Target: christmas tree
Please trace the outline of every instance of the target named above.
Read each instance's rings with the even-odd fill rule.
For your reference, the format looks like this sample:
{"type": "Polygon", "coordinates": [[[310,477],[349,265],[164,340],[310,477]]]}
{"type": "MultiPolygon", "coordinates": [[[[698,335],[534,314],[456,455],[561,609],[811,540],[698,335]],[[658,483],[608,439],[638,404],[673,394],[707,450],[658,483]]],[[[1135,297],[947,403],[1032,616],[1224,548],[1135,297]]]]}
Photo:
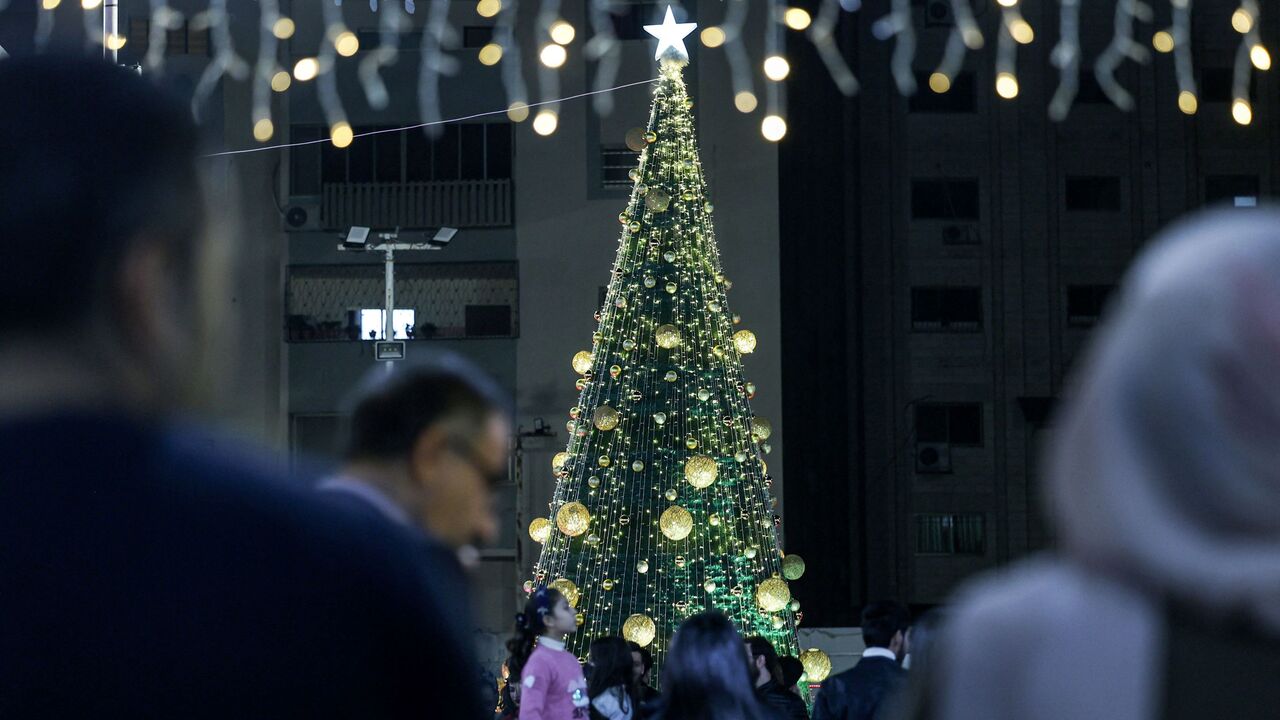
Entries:
{"type": "Polygon", "coordinates": [[[544,546],[526,590],[545,583],[561,590],[578,610],[580,626],[569,647],[582,658],[592,638],[617,634],[651,648],[659,664],[678,624],[689,615],[714,607],[726,613],[745,635],[765,635],[782,654],[796,655],[797,609],[786,582],[804,571],[799,555],[782,555],[764,453],[769,451],[770,423],[750,410],[756,386],[744,379],[742,358],[756,350],[756,338],[730,311],[725,293],[732,285],[723,273],[712,224],[713,210],[698,153],[690,98],[681,73],[687,60],[681,39],[694,25],[675,23],[668,8],[665,24],[646,28],[659,36],[660,75],[630,199],[620,216],[621,238],[591,351],[581,350],[571,359],[581,397],[568,416],[569,446],[552,460],[557,483],[548,517],[533,519],[528,532],[544,546]]]}

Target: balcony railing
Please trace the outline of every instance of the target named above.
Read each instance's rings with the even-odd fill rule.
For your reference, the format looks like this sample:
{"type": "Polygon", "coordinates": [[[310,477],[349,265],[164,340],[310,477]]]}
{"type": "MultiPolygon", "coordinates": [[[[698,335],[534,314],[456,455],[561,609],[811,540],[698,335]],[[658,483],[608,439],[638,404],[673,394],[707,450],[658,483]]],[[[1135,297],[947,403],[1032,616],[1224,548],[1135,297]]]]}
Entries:
{"type": "Polygon", "coordinates": [[[374,227],[429,228],[443,226],[466,228],[491,227],[508,227],[512,225],[512,182],[508,179],[494,180],[468,180],[404,183],[352,183],[324,184],[322,192],[320,217],[325,229],[340,229],[356,225],[374,227]]]}

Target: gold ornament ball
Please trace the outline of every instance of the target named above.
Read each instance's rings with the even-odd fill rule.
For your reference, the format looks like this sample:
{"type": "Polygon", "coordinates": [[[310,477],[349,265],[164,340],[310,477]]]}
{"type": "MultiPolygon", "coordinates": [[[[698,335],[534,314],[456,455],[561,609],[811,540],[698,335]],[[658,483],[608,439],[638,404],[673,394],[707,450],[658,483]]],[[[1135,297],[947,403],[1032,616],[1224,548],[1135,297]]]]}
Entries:
{"type": "Polygon", "coordinates": [[[576,607],[580,596],[579,590],[575,583],[565,578],[561,577],[556,579],[549,584],[549,587],[558,591],[563,595],[571,607],[576,607]]]}
{"type": "Polygon", "coordinates": [[[668,370],[664,375],[664,380],[667,382],[675,382],[677,378],[677,373],[672,370],[668,370]]]}
{"type": "Polygon", "coordinates": [[[674,502],[678,497],[678,492],[673,489],[669,489],[665,492],[664,497],[669,501],[674,502]]]}
{"type": "Polygon", "coordinates": [[[669,324],[665,324],[659,326],[655,331],[655,340],[659,347],[666,349],[671,349],[677,347],[681,341],[680,333],[674,325],[669,324]]]}
{"type": "Polygon", "coordinates": [[[810,682],[821,682],[829,676],[831,669],[831,662],[829,656],[821,650],[816,648],[810,648],[800,653],[799,658],[810,682]]]}
{"type": "Polygon", "coordinates": [[[767,612],[777,612],[786,608],[791,599],[789,588],[785,581],[779,578],[774,577],[765,580],[756,588],[756,600],[759,607],[767,612]]]}
{"type": "Polygon", "coordinates": [[[593,360],[590,352],[584,350],[576,353],[572,359],[572,366],[574,370],[580,374],[585,374],[591,371],[593,360]]]}
{"type": "Polygon", "coordinates": [[[600,543],[601,539],[596,533],[592,533],[587,535],[585,540],[587,544],[596,545],[600,543]]]}
{"type": "Polygon", "coordinates": [[[658,412],[653,415],[654,422],[658,425],[664,425],[667,419],[667,415],[663,412],[658,412]]]}
{"type": "Polygon", "coordinates": [[[612,590],[614,586],[614,580],[607,578],[602,581],[602,587],[606,590],[612,590]]]}
{"type": "Polygon", "coordinates": [[[669,539],[678,541],[687,537],[691,532],[693,525],[693,519],[689,511],[679,505],[673,505],[661,514],[659,522],[661,532],[669,539]]]}
{"type": "Polygon", "coordinates": [[[541,544],[546,543],[550,537],[552,530],[552,526],[548,518],[542,517],[536,517],[530,523],[528,529],[529,536],[535,541],[541,544]]]}
{"type": "Polygon", "coordinates": [[[556,515],[556,524],[562,533],[571,537],[576,537],[583,534],[588,530],[591,518],[588,510],[582,503],[574,501],[565,504],[558,511],[556,515]]]}
{"type": "Polygon", "coordinates": [[[622,636],[627,640],[635,643],[642,647],[648,646],[656,636],[656,625],[652,619],[645,615],[636,613],[630,616],[624,621],[622,628],[622,636]]]}
{"type": "Polygon", "coordinates": [[[644,470],[645,465],[644,465],[643,461],[637,460],[632,462],[632,470],[636,472],[640,472],[644,470]]]}
{"type": "Polygon", "coordinates": [[[757,554],[757,549],[754,547],[749,547],[745,550],[744,554],[747,559],[754,559],[757,554]]]}
{"type": "Polygon", "coordinates": [[[592,475],[588,479],[587,484],[593,489],[598,488],[601,483],[600,477],[592,475]]]}
{"type": "Polygon", "coordinates": [[[761,441],[768,439],[771,435],[772,431],[771,423],[766,419],[759,416],[751,418],[751,434],[761,441]]]}
{"type": "Polygon", "coordinates": [[[644,574],[648,572],[649,568],[649,564],[647,560],[640,560],[637,564],[636,568],[638,573],[644,574]]]}
{"type": "Polygon", "coordinates": [[[781,629],[785,626],[785,621],[782,617],[778,616],[774,616],[771,621],[774,629],[781,629]]]}
{"type": "Polygon", "coordinates": [[[598,430],[606,431],[610,431],[616,428],[619,424],[620,418],[618,411],[607,405],[597,407],[593,414],[593,423],[598,430]]]}
{"type": "Polygon", "coordinates": [[[687,437],[685,443],[687,448],[691,450],[698,448],[698,439],[691,437],[687,437]]]}
{"type": "Polygon", "coordinates": [[[605,455],[601,455],[598,459],[598,463],[600,467],[607,467],[611,464],[611,460],[609,456],[605,455]]]}
{"type": "Polygon", "coordinates": [[[740,354],[748,354],[753,353],[756,347],[757,343],[756,337],[752,331],[743,329],[734,333],[733,338],[733,344],[740,354]]]}
{"type": "Polygon", "coordinates": [[[567,452],[557,452],[552,459],[552,466],[553,470],[557,471],[561,470],[570,458],[572,456],[567,452]]]}
{"type": "Polygon", "coordinates": [[[657,138],[657,134],[652,131],[648,131],[644,134],[643,139],[648,143],[652,143],[656,142],[657,138]]]}
{"type": "Polygon", "coordinates": [[[654,213],[660,213],[666,211],[670,204],[670,195],[662,189],[654,188],[649,191],[645,196],[645,203],[647,208],[654,213]]]}
{"type": "Polygon", "coordinates": [[[805,562],[801,556],[794,554],[787,554],[782,560],[782,573],[784,578],[793,581],[798,579],[803,576],[806,567],[805,562]]]}
{"type": "Polygon", "coordinates": [[[702,489],[710,486],[716,481],[718,474],[718,467],[715,460],[705,455],[697,455],[688,459],[685,464],[684,471],[686,480],[696,488],[702,489]]]}
{"type": "Polygon", "coordinates": [[[714,580],[709,579],[704,582],[703,587],[706,592],[711,593],[717,589],[717,585],[714,580]]]}

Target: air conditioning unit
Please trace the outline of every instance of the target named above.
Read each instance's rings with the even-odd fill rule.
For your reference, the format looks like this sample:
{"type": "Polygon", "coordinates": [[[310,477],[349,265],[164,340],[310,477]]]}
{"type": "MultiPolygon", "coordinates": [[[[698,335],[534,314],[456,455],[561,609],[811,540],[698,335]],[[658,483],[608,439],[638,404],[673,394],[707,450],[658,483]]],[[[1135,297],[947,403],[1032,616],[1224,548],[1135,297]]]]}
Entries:
{"type": "Polygon", "coordinates": [[[948,474],[952,472],[951,451],[950,445],[946,443],[917,443],[915,447],[915,469],[918,474],[948,474]]]}
{"type": "Polygon", "coordinates": [[[285,208],[282,220],[282,227],[285,232],[306,232],[324,230],[320,221],[320,198],[293,198],[285,208]]]}

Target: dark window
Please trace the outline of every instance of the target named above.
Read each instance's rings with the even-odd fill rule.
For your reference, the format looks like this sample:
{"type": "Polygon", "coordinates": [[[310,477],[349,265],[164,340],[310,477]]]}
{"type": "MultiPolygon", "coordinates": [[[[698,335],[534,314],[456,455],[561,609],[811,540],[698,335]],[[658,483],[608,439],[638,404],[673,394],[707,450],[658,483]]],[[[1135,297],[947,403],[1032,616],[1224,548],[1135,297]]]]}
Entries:
{"type": "Polygon", "coordinates": [[[1205,204],[1224,203],[1229,203],[1237,207],[1249,207],[1256,206],[1260,192],[1260,184],[1258,176],[1244,175],[1210,175],[1205,177],[1205,204]]]}
{"type": "Polygon", "coordinates": [[[658,3],[652,2],[629,2],[625,3],[613,3],[611,10],[611,17],[616,37],[620,40],[642,40],[651,37],[644,31],[643,26],[649,24],[660,24],[662,16],[659,11],[658,3]]]}
{"type": "Polygon", "coordinates": [[[983,555],[985,551],[985,517],[977,512],[963,514],[916,514],[916,553],[927,555],[983,555]]]}
{"type": "MultiPolygon", "coordinates": [[[[337,148],[330,142],[323,142],[318,144],[320,148],[321,162],[321,178],[322,184],[343,183],[347,182],[346,167],[346,152],[342,149],[337,148]]],[[[322,137],[327,137],[327,130],[322,130],[322,137]]]]}
{"type": "Polygon", "coordinates": [[[601,182],[603,187],[630,187],[633,183],[629,176],[629,171],[639,166],[639,153],[631,150],[625,146],[601,146],[601,182]]]}
{"type": "Polygon", "coordinates": [[[465,332],[467,337],[501,336],[512,337],[511,305],[467,305],[465,309],[465,332]]]}
{"type": "Polygon", "coordinates": [[[433,180],[457,180],[459,173],[459,125],[445,125],[440,135],[432,144],[433,166],[433,180]]]}
{"type": "MultiPolygon", "coordinates": [[[[165,31],[165,56],[190,55],[208,56],[210,52],[210,33],[208,29],[192,30],[189,22],[165,31]]],[[[148,52],[150,42],[151,20],[147,17],[130,17],[126,28],[123,29],[127,42],[119,53],[121,62],[141,62],[148,52]]]]}
{"type": "MultiPolygon", "coordinates": [[[[374,162],[375,142],[370,137],[357,137],[345,150],[348,160],[347,181],[355,183],[368,183],[374,180],[374,162]]],[[[358,135],[372,129],[367,127],[356,127],[352,130],[358,135]]]]}
{"type": "Polygon", "coordinates": [[[489,123],[484,126],[486,130],[486,177],[490,179],[510,179],[512,174],[512,142],[511,125],[507,123],[489,123]]]}
{"type": "MultiPolygon", "coordinates": [[[[321,191],[321,180],[320,163],[321,145],[319,143],[289,148],[291,183],[290,191],[292,195],[319,195],[321,191]]],[[[318,126],[294,126],[291,130],[290,141],[295,142],[304,142],[322,139],[321,130],[318,126]]]]}
{"type": "Polygon", "coordinates": [[[407,130],[405,136],[405,181],[410,182],[423,182],[431,180],[432,167],[431,144],[425,132],[419,129],[407,130]]]}
{"type": "Polygon", "coordinates": [[[461,179],[468,180],[484,179],[485,173],[485,127],[481,124],[465,124],[460,127],[460,143],[461,179]]]}
{"type": "MultiPolygon", "coordinates": [[[[420,30],[412,30],[396,34],[393,41],[397,49],[401,51],[414,51],[420,49],[422,34],[420,30]]],[[[357,31],[360,52],[366,52],[382,47],[382,32],[378,29],[365,29],[357,31]]]]}
{"type": "Polygon", "coordinates": [[[1101,316],[1108,297],[1113,289],[1112,285],[1072,285],[1067,287],[1067,317],[1069,326],[1078,327],[1087,327],[1096,324],[1101,316]]]}
{"type": "Polygon", "coordinates": [[[463,31],[463,44],[464,48],[480,48],[492,42],[494,35],[494,26],[464,26],[463,31]]]}
{"type": "Polygon", "coordinates": [[[386,132],[371,136],[370,141],[374,144],[376,165],[375,180],[381,183],[397,183],[403,180],[401,167],[403,159],[402,140],[404,136],[415,131],[386,132]]]}
{"type": "Polygon", "coordinates": [[[959,332],[973,332],[982,329],[982,302],[980,287],[962,286],[958,287],[916,287],[911,289],[911,317],[913,330],[937,330],[959,332]]]}
{"type": "Polygon", "coordinates": [[[916,442],[921,443],[938,443],[959,446],[981,447],[983,443],[983,430],[982,407],[981,403],[922,403],[915,406],[915,424],[916,442]]]}
{"type": "Polygon", "coordinates": [[[1116,212],[1121,210],[1121,182],[1119,177],[1111,176],[1068,176],[1065,180],[1065,210],[1070,211],[1116,212]]]}
{"type": "Polygon", "coordinates": [[[931,90],[928,83],[929,73],[917,73],[918,90],[908,100],[908,111],[914,113],[973,113],[976,109],[976,89],[974,75],[970,72],[960,72],[952,81],[950,89],[944,93],[937,93],[931,90]]]}
{"type": "Polygon", "coordinates": [[[918,219],[975,220],[979,218],[979,198],[978,181],[974,179],[919,179],[911,181],[911,217],[918,219]]]}

